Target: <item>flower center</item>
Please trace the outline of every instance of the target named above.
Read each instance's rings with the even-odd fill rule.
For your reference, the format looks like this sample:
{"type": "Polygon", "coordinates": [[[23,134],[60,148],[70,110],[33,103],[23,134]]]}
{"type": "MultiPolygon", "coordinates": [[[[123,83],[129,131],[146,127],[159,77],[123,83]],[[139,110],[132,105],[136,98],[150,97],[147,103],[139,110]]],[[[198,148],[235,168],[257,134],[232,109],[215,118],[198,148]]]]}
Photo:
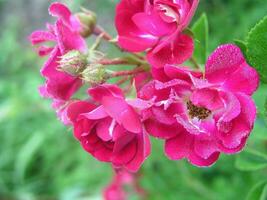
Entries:
{"type": "Polygon", "coordinates": [[[189,112],[189,116],[192,118],[193,118],[197,117],[199,120],[203,120],[209,117],[211,113],[212,112],[204,107],[200,107],[196,106],[190,101],[188,101],[187,104],[187,108],[189,112]]]}

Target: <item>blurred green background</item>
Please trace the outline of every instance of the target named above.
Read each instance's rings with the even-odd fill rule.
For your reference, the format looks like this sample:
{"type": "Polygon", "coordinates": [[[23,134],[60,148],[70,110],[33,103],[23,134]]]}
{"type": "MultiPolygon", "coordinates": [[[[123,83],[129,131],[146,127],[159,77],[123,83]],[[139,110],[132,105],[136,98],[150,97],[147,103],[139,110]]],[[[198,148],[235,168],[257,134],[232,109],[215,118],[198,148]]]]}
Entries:
{"type": "MultiPolygon", "coordinates": [[[[52,20],[48,15],[47,11],[48,5],[53,1],[43,0],[0,0],[1,31],[0,36],[0,170],[0,200],[16,199],[21,200],[51,200],[58,199],[62,200],[101,199],[101,190],[111,181],[112,171],[108,164],[99,163],[81,149],[80,145],[74,140],[70,129],[66,128],[59,122],[50,106],[51,101],[40,98],[37,87],[45,81],[38,74],[44,60],[37,57],[27,39],[28,35],[35,29],[44,29],[46,21],[52,20]]],[[[167,160],[163,154],[162,142],[153,140],[153,153],[143,166],[141,184],[148,192],[148,199],[169,200],[243,200],[254,185],[267,179],[267,130],[262,111],[266,95],[267,87],[262,85],[254,98],[259,108],[259,116],[252,135],[249,139],[248,149],[261,152],[255,155],[245,151],[239,155],[228,156],[222,155],[219,161],[211,168],[198,168],[191,166],[185,161],[176,162],[167,160]]],[[[203,12],[207,13],[210,24],[210,37],[209,48],[210,52],[221,43],[231,42],[235,39],[244,39],[248,31],[267,13],[267,0],[202,0],[195,19],[203,12]]],[[[115,36],[116,32],[113,26],[114,8],[118,1],[112,0],[71,0],[65,1],[74,11],[78,11],[80,6],[93,10],[99,15],[99,23],[115,36]]],[[[138,199],[136,196],[130,199],[138,199]]]]}

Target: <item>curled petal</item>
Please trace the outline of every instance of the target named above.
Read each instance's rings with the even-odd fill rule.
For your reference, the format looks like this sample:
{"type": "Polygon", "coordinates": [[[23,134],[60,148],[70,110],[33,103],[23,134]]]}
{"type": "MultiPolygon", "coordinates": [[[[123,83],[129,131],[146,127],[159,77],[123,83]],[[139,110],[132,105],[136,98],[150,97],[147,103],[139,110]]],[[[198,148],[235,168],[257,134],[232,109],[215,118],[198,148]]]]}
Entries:
{"type": "Polygon", "coordinates": [[[141,166],[142,164],[145,160],[150,154],[151,150],[151,146],[150,141],[148,135],[144,130],[143,134],[141,134],[137,135],[137,149],[135,157],[129,162],[126,166],[127,169],[133,172],[137,172],[141,166]]]}
{"type": "Polygon", "coordinates": [[[159,15],[155,12],[149,14],[145,13],[139,13],[135,14],[132,18],[133,22],[139,27],[139,29],[144,31],[152,35],[161,37],[162,36],[170,34],[174,32],[175,31],[176,25],[175,23],[167,23],[163,21],[159,15]]]}
{"type": "Polygon", "coordinates": [[[224,88],[233,92],[240,92],[244,93],[248,95],[252,95],[255,92],[259,85],[259,76],[256,70],[248,65],[247,63],[242,64],[239,69],[230,75],[223,85],[224,88]]]}
{"type": "Polygon", "coordinates": [[[69,24],[70,23],[69,19],[70,21],[71,12],[66,5],[63,4],[58,2],[55,2],[54,4],[53,2],[49,8],[49,12],[51,16],[56,17],[59,19],[62,19],[64,22],[65,23],[69,24]]]}
{"type": "Polygon", "coordinates": [[[137,114],[132,107],[128,105],[124,99],[116,97],[103,97],[102,101],[102,105],[104,106],[106,112],[120,124],[122,124],[125,129],[131,132],[136,133],[140,133],[142,129],[141,128],[141,122],[138,115],[137,114]]]}
{"type": "Polygon", "coordinates": [[[94,108],[95,110],[95,105],[92,104],[88,102],[84,101],[77,101],[72,103],[68,106],[67,110],[67,114],[69,118],[72,122],[76,122],[80,114],[81,115],[82,113],[86,113],[92,111],[94,108]]]}
{"type": "Polygon", "coordinates": [[[145,121],[145,126],[147,131],[151,136],[162,139],[168,139],[173,137],[177,135],[182,129],[183,128],[176,124],[171,125],[167,125],[162,123],[159,123],[158,121],[151,119],[149,119],[145,121]]]}
{"type": "Polygon", "coordinates": [[[85,40],[81,37],[79,32],[74,31],[69,27],[64,24],[62,20],[58,20],[56,23],[56,28],[55,28],[57,39],[58,45],[62,55],[63,54],[64,54],[71,50],[78,50],[85,53],[87,50],[87,46],[85,40]]]}
{"type": "Polygon", "coordinates": [[[165,66],[165,64],[181,64],[192,56],[194,45],[192,38],[186,35],[182,34],[178,34],[174,40],[172,41],[165,41],[159,44],[153,49],[148,52],[147,57],[148,60],[151,65],[156,68],[161,68],[165,66]]]}
{"type": "Polygon", "coordinates": [[[39,31],[34,31],[29,37],[30,40],[33,45],[39,44],[44,42],[55,41],[56,39],[56,37],[51,33],[47,31],[43,31],[37,30],[39,31]]]}
{"type": "Polygon", "coordinates": [[[122,90],[117,86],[112,84],[103,84],[94,88],[89,89],[88,91],[89,95],[93,98],[94,101],[101,102],[103,97],[109,96],[120,97],[124,97],[122,90]]]}

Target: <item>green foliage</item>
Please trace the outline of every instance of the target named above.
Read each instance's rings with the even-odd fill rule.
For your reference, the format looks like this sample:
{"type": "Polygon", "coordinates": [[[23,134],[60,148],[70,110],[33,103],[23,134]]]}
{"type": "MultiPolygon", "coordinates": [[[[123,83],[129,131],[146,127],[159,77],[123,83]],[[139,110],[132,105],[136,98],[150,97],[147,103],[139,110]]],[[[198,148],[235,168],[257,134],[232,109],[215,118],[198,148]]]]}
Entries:
{"type": "Polygon", "coordinates": [[[247,57],[247,46],[245,42],[241,40],[236,40],[234,41],[236,45],[240,48],[244,56],[247,57]]]}
{"type": "Polygon", "coordinates": [[[261,182],[257,184],[252,188],[247,197],[246,200],[266,200],[267,198],[267,181],[262,181],[264,182],[261,182]]]}
{"type": "Polygon", "coordinates": [[[260,152],[250,149],[246,149],[240,154],[236,160],[236,164],[235,162],[236,167],[240,170],[247,171],[253,171],[263,169],[267,167],[267,155],[264,154],[260,152]]]}
{"type": "Polygon", "coordinates": [[[208,52],[208,48],[209,30],[208,19],[206,14],[205,13],[201,15],[201,16],[195,23],[192,28],[192,31],[194,35],[195,42],[194,59],[195,57],[200,64],[205,64],[206,62],[208,52]]]}
{"type": "Polygon", "coordinates": [[[208,51],[208,34],[209,32],[207,15],[205,13],[201,15],[201,16],[195,23],[192,28],[192,31],[194,35],[195,42],[194,59],[195,57],[200,64],[205,64],[206,62],[208,51]]]}
{"type": "Polygon", "coordinates": [[[247,45],[248,49],[247,54],[248,60],[251,65],[256,68],[259,73],[261,77],[261,81],[267,83],[267,33],[267,16],[257,24],[250,32],[247,39],[247,45]]]}

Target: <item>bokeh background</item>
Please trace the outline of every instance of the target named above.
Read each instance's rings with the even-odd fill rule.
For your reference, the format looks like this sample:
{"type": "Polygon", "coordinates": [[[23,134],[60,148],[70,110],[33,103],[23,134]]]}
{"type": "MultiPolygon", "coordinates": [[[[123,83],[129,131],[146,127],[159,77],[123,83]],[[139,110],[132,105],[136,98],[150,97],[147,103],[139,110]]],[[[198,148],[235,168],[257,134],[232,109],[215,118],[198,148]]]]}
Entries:
{"type": "MultiPolygon", "coordinates": [[[[51,101],[40,98],[37,87],[44,82],[38,73],[44,61],[37,57],[28,41],[27,37],[34,29],[41,29],[45,27],[45,22],[52,20],[47,13],[48,5],[53,1],[43,0],[0,0],[0,134],[0,200],[58,200],[85,200],[102,199],[101,194],[103,188],[111,181],[112,171],[109,165],[95,161],[92,157],[83,151],[78,143],[74,140],[70,129],[66,128],[59,122],[50,106],[51,101]]],[[[219,161],[211,168],[198,168],[191,166],[185,161],[170,161],[164,156],[161,141],[153,140],[153,153],[143,166],[141,184],[148,191],[148,199],[171,200],[243,200],[251,188],[258,182],[267,178],[267,170],[263,169],[255,171],[243,171],[236,167],[237,155],[231,156],[222,155],[219,161]]],[[[244,39],[248,31],[267,13],[267,0],[202,0],[195,19],[203,12],[207,13],[210,24],[210,35],[209,48],[210,52],[221,43],[231,42],[235,39],[244,39]]],[[[79,11],[80,6],[93,10],[98,14],[98,22],[114,36],[116,32],[113,26],[114,8],[118,0],[68,0],[64,1],[75,11],[79,11]]],[[[259,117],[256,123],[255,128],[249,140],[248,148],[267,153],[267,133],[266,122],[262,117],[262,110],[267,90],[266,86],[261,86],[260,90],[255,94],[254,98],[259,108],[259,117]]],[[[130,199],[138,199],[134,194],[130,199]]]]}

